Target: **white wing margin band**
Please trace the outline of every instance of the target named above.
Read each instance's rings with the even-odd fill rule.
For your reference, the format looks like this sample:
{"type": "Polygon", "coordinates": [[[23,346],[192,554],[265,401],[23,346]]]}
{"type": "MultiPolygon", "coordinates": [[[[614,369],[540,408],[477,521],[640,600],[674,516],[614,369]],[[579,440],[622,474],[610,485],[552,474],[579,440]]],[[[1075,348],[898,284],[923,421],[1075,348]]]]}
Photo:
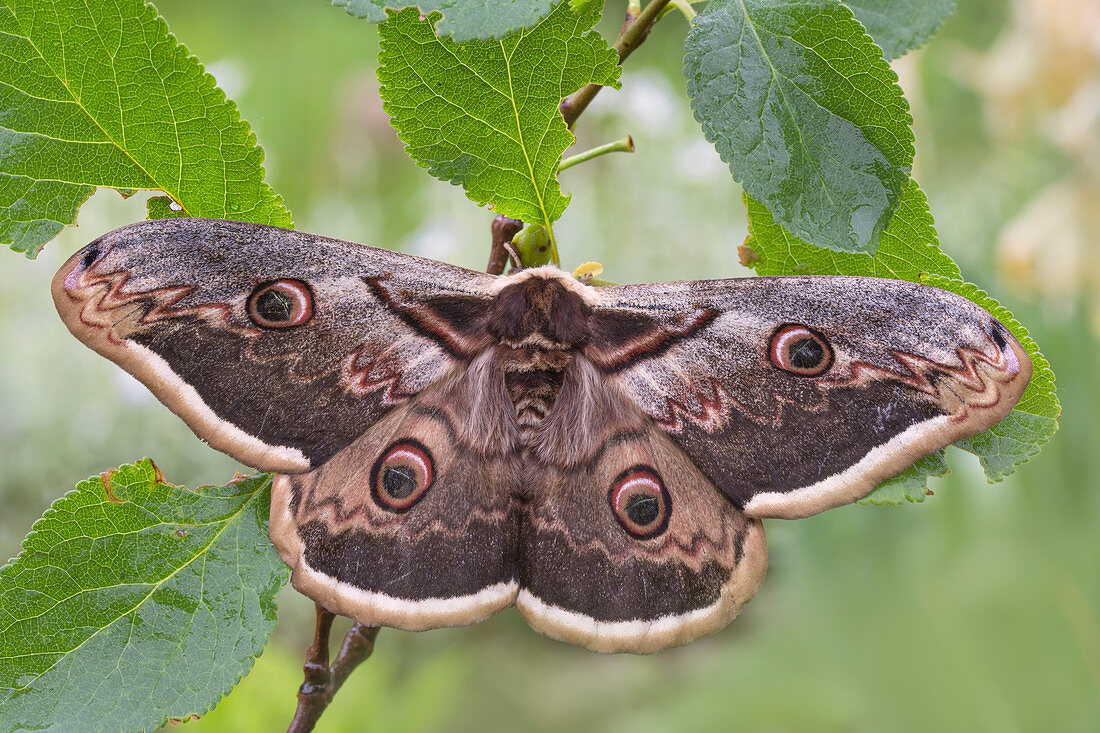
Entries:
{"type": "Polygon", "coordinates": [[[181,416],[194,431],[215,448],[261,470],[295,473],[310,469],[310,462],[298,448],[270,445],[218,416],[203,400],[195,388],[183,380],[162,357],[151,350],[131,340],[124,340],[121,345],[126,349],[125,362],[116,358],[119,363],[150,388],[161,402],[181,416]]]}
{"type": "Polygon", "coordinates": [[[948,416],[938,416],[911,426],[887,442],[872,449],[859,461],[846,469],[813,484],[787,492],[766,492],[755,495],[744,507],[745,514],[752,517],[793,519],[807,517],[825,510],[856,501],[866,495],[881,482],[895,475],[918,459],[959,438],[959,425],[948,416]]]}

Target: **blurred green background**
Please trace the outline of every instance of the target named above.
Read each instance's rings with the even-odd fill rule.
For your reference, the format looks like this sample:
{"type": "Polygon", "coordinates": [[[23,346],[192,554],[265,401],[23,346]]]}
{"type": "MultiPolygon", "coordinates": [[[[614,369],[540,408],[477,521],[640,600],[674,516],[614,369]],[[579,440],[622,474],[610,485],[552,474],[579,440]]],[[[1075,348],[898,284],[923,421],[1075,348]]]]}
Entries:
{"type": "MultiPolygon", "coordinates": [[[[951,477],[931,483],[936,495],[920,505],[881,509],[853,505],[800,522],[767,522],[771,567],[759,595],[729,628],[707,639],[650,657],[600,656],[537,636],[510,610],[476,627],[415,634],[383,630],[375,656],[355,673],[317,727],[321,731],[884,731],[1100,731],[1100,389],[1095,378],[1100,340],[1100,4],[1092,0],[959,0],[959,10],[929,46],[894,63],[913,107],[917,137],[916,177],[929,195],[943,245],[970,278],[1002,300],[1034,334],[1055,369],[1065,411],[1061,431],[1037,458],[1004,483],[989,486],[972,456],[953,449],[951,477]]],[[[492,214],[469,203],[460,190],[434,180],[404,156],[377,98],[375,28],[317,0],[230,0],[220,3],[157,0],[174,33],[207,65],[256,130],[267,153],[268,180],[289,204],[299,228],[484,268],[492,214]]],[[[82,210],[79,221],[32,263],[8,253],[0,278],[0,556],[15,556],[22,536],[47,505],[84,477],[147,454],[172,482],[190,485],[225,482],[237,466],[199,441],[136,382],[68,336],[49,300],[48,279],[67,254],[107,230],[144,217],[142,200],[101,191],[82,210]]],[[[574,200],[557,228],[565,267],[599,259],[608,278],[624,282],[746,275],[735,254],[746,233],[740,191],[691,118],[679,69],[685,23],[672,15],[628,62],[621,92],[603,92],[579,123],[580,149],[632,133],[638,152],[601,158],[562,174],[574,200]]],[[[288,588],[282,593],[280,628],[250,676],[213,712],[186,731],[284,729],[293,713],[302,655],[312,631],[312,605],[288,588]]],[[[613,36],[623,7],[612,0],[603,30],[613,36]]]]}

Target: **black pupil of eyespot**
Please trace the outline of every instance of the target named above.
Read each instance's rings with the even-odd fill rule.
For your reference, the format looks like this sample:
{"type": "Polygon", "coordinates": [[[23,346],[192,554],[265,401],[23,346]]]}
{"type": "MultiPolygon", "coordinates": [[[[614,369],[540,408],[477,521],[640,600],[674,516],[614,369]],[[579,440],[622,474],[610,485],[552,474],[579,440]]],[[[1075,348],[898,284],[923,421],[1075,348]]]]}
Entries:
{"type": "Polygon", "coordinates": [[[415,492],[418,486],[414,470],[406,466],[390,466],[385,468],[382,479],[383,488],[388,495],[396,499],[402,499],[406,498],[415,492]]]}
{"type": "Polygon", "coordinates": [[[99,251],[97,247],[92,246],[87,249],[81,261],[81,265],[85,269],[89,268],[99,256],[99,251]]]}
{"type": "Polygon", "coordinates": [[[292,317],[292,302],[289,297],[270,287],[258,296],[256,303],[256,308],[259,316],[270,322],[283,322],[290,321],[292,317]]]}
{"type": "Polygon", "coordinates": [[[631,522],[641,527],[654,523],[660,514],[660,501],[658,497],[645,494],[635,494],[628,499],[625,511],[631,522]]]}
{"type": "Polygon", "coordinates": [[[823,361],[825,354],[824,349],[820,343],[813,339],[809,338],[803,338],[793,343],[790,348],[790,362],[795,368],[802,369],[811,369],[817,367],[823,361]]]}

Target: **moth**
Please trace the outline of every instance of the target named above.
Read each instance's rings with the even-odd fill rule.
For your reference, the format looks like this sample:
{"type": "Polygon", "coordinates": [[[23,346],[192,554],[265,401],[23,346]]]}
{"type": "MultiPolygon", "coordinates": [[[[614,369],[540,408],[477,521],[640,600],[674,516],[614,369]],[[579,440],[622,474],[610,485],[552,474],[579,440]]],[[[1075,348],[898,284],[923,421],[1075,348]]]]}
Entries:
{"type": "Polygon", "coordinates": [[[922,456],[989,427],[1009,413],[1029,381],[1033,366],[1024,348],[997,319],[962,297],[915,283],[859,277],[770,277],[591,287],[550,266],[493,276],[430,260],[301,232],[226,220],[169,219],[138,223],[109,233],[75,253],[56,274],[52,288],[58,312],[74,336],[134,375],[211,446],[258,470],[274,472],[269,533],[300,591],[331,610],[369,624],[416,630],[475,623],[513,604],[536,631],[598,651],[646,653],[691,641],[728,625],[761,584],[768,563],[763,518],[800,518],[857,500],[922,456]]]}

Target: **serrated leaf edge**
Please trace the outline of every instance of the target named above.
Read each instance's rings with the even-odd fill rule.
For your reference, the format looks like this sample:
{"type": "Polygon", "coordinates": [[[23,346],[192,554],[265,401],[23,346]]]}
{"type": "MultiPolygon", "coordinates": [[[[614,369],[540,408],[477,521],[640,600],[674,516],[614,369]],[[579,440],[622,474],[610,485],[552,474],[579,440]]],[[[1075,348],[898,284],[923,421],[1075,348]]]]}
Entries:
{"type": "MultiPolygon", "coordinates": [[[[883,56],[890,62],[896,60],[909,53],[923,47],[928,44],[943,27],[948,20],[953,16],[957,9],[958,4],[957,0],[952,0],[950,10],[944,15],[939,17],[936,23],[929,31],[927,37],[915,45],[906,45],[898,54],[888,57],[883,49],[883,56]]],[[[863,25],[858,16],[846,0],[839,1],[851,10],[857,21],[863,25]]],[[[872,36],[872,40],[882,49],[882,47],[872,36]]],[[[864,25],[865,32],[870,36],[871,35],[864,25]]]]}
{"type": "MultiPolygon", "coordinates": [[[[54,663],[36,675],[31,682],[35,681],[55,668],[57,664],[76,651],[106,628],[110,627],[127,614],[133,612],[149,599],[164,583],[204,555],[209,549],[225,532],[252,504],[257,497],[270,488],[273,478],[271,474],[256,474],[249,476],[236,477],[225,484],[264,477],[257,488],[225,522],[223,526],[198,553],[156,582],[148,593],[135,605],[103,625],[73,648],[62,653],[54,663]]],[[[97,483],[106,494],[106,487],[100,474],[82,480],[73,488],[54,501],[34,523],[22,542],[20,552],[0,568],[0,576],[5,573],[30,551],[26,544],[40,529],[40,524],[57,515],[56,505],[66,499],[82,493],[87,485],[97,483]]],[[[196,714],[201,717],[214,709],[239,683],[251,670],[256,660],[264,652],[262,648],[256,656],[249,655],[243,661],[240,674],[232,681],[206,709],[196,714]]],[[[157,480],[155,464],[147,457],[131,463],[118,465],[111,473],[124,469],[143,470],[147,468],[153,472],[152,484],[169,486],[202,495],[203,486],[193,489],[157,480]]],[[[8,688],[7,692],[14,693],[26,689],[30,683],[20,687],[8,688]]],[[[171,717],[166,715],[159,725],[165,725],[171,717]]]]}
{"type": "MultiPolygon", "coordinates": [[[[186,62],[193,62],[200,72],[202,83],[215,91],[217,104],[225,104],[229,107],[230,125],[242,124],[245,135],[244,144],[260,152],[256,166],[260,175],[257,182],[270,191],[273,204],[284,211],[290,228],[294,227],[292,215],[281,195],[274,191],[266,181],[266,169],[263,164],[267,153],[259,143],[257,134],[248,121],[243,117],[237,104],[218,86],[216,78],[206,70],[205,65],[171,31],[166,21],[153,4],[147,0],[143,0],[142,9],[150,13],[154,24],[153,34],[163,30],[163,36],[172,46],[172,56],[174,61],[180,58],[186,62]]],[[[106,140],[133,162],[158,187],[145,189],[149,191],[160,191],[181,206],[186,213],[187,206],[179,200],[179,191],[174,193],[161,183],[102,127],[99,120],[89,112],[82,102],[71,90],[66,80],[42,54],[35,44],[31,43],[39,58],[68,92],[71,100],[103,134],[106,140]]],[[[77,208],[77,213],[72,222],[62,223],[62,229],[50,239],[40,243],[24,247],[10,245],[11,250],[23,253],[29,259],[35,259],[42,249],[66,228],[77,226],[77,218],[84,205],[97,188],[108,188],[122,191],[122,187],[110,186],[99,186],[66,181],[70,185],[87,185],[92,188],[77,208]]],[[[13,10],[12,16],[19,25],[23,38],[29,41],[30,37],[13,10]]],[[[189,212],[182,215],[193,216],[189,212]]],[[[44,180],[27,177],[32,180],[44,180]]],[[[138,15],[139,20],[145,19],[138,15]]]]}
{"type": "MultiPolygon", "coordinates": [[[[840,0],[835,3],[840,10],[841,16],[845,11],[849,14],[846,19],[837,19],[838,21],[845,20],[852,22],[856,37],[860,36],[868,42],[872,48],[878,51],[878,58],[882,59],[887,71],[887,78],[898,93],[894,96],[901,102],[904,125],[910,132],[906,140],[899,140],[903,147],[907,162],[898,167],[912,180],[912,167],[915,156],[915,134],[911,131],[914,120],[911,106],[900,84],[900,78],[887,59],[881,49],[850,8],[840,0]]],[[[693,78],[687,72],[686,63],[681,66],[687,86],[687,91],[692,112],[695,119],[701,126],[705,139],[717,148],[717,140],[707,128],[706,120],[701,116],[694,103],[696,86],[693,78]]],[[[835,248],[810,242],[814,246],[822,249],[850,253],[860,253],[874,256],[878,250],[879,242],[871,242],[866,248],[858,249],[847,249],[835,248]]],[[[897,191],[897,205],[892,210],[889,216],[882,226],[883,233],[898,210],[908,184],[897,191]]],[[[858,125],[842,117],[810,97],[820,107],[832,116],[840,118],[863,134],[858,125]]],[[[721,152],[717,151],[731,172],[731,177],[744,188],[743,176],[734,171],[721,152]]],[[[776,222],[787,231],[786,224],[767,205],[763,198],[757,199],[772,215],[776,222]]],[[[693,20],[690,31],[685,39],[685,60],[687,55],[686,46],[692,40],[697,21],[693,20]]],[[[768,65],[772,72],[772,79],[776,79],[777,71],[761,45],[761,50],[768,59],[768,65]]],[[[819,53],[802,45],[798,44],[807,51],[816,55],[827,65],[831,65],[828,59],[823,58],[819,53]]],[[[752,23],[748,11],[741,0],[741,5],[744,10],[746,22],[752,23]]],[[[697,17],[702,17],[710,7],[709,3],[707,8],[697,17]]],[[[753,31],[758,40],[759,46],[759,36],[754,26],[753,31]]],[[[872,143],[863,136],[868,144],[872,143]]],[[[879,148],[880,153],[884,152],[879,148]]]]}

